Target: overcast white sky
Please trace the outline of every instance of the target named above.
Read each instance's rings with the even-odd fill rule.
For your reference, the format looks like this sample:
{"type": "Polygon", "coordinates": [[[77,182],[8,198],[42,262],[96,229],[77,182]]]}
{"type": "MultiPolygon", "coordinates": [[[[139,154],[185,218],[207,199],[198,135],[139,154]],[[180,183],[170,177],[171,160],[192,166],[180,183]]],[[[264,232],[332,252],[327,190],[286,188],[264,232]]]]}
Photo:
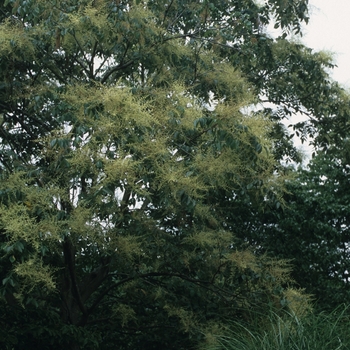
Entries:
{"type": "MultiPolygon", "coordinates": [[[[333,54],[334,62],[337,66],[331,72],[332,78],[340,83],[350,91],[350,4],[350,0],[309,0],[309,10],[310,20],[308,24],[304,26],[303,33],[303,37],[298,39],[305,45],[317,51],[326,51],[333,54]]],[[[308,160],[311,157],[312,149],[307,143],[301,144],[299,139],[295,136],[294,141],[298,148],[302,149],[308,160]]],[[[299,115],[295,115],[291,119],[292,122],[300,121],[305,118],[299,115]]],[[[267,30],[273,35],[273,29],[272,27],[267,30]]],[[[287,127],[289,122],[285,121],[287,127]]]]}
{"type": "Polygon", "coordinates": [[[331,51],[335,54],[334,58],[338,67],[334,69],[333,78],[350,89],[350,4],[350,0],[309,0],[310,8],[310,22],[304,29],[304,34],[302,41],[305,45],[318,51],[321,50],[331,51]]]}

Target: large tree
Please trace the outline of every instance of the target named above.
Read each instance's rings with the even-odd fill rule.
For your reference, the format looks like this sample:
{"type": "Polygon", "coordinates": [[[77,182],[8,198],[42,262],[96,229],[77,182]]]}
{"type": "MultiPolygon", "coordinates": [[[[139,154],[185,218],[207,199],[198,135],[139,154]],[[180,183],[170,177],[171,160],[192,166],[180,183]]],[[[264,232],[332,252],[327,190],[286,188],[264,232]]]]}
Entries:
{"type": "Polygon", "coordinates": [[[326,309],[331,309],[341,304],[350,302],[349,275],[350,268],[349,259],[349,245],[350,241],[349,230],[349,141],[345,139],[342,145],[330,147],[326,152],[319,152],[310,162],[306,168],[300,168],[295,174],[295,178],[287,183],[287,191],[284,197],[285,206],[278,209],[270,210],[262,215],[257,215],[249,224],[241,218],[245,215],[250,216],[246,212],[240,215],[239,223],[243,229],[241,233],[252,245],[256,245],[260,251],[264,252],[268,251],[275,256],[292,260],[294,266],[292,275],[299,285],[303,286],[308,292],[313,294],[319,308],[326,309]]]}
{"type": "MultiPolygon", "coordinates": [[[[269,304],[286,298],[283,288],[289,282],[288,269],[284,262],[254,255],[254,250],[243,248],[237,237],[243,225],[233,225],[231,219],[245,206],[254,208],[244,222],[252,222],[255,214],[267,206],[279,206],[283,178],[277,160],[286,156],[296,159],[296,153],[280,120],[297,111],[314,114],[311,124],[295,125],[297,131],[314,133],[318,126],[317,144],[326,145],[322,126],[340,109],[342,89],[329,81],[326,70],[331,60],[285,38],[290,31],[299,32],[302,21],[307,21],[307,1],[272,0],[258,6],[254,1],[191,2],[187,1],[5,1],[1,8],[0,44],[1,182],[0,186],[1,272],[4,317],[1,321],[4,347],[27,348],[29,343],[36,348],[110,348],[117,345],[122,349],[190,348],[216,328],[225,317],[249,318],[249,309],[264,310],[269,304]],[[274,40],[263,29],[273,18],[282,29],[282,36],[274,40]],[[276,108],[253,113],[250,105],[265,100],[274,103],[276,108]]],[[[340,130],[348,109],[343,107],[338,124],[340,130]]]]}

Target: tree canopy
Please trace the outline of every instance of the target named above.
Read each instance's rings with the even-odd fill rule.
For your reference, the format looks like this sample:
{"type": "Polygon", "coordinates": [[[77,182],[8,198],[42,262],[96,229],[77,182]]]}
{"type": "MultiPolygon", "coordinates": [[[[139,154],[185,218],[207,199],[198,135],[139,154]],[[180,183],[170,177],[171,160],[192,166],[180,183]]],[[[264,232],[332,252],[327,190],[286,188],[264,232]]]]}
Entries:
{"type": "Polygon", "coordinates": [[[293,125],[302,138],[313,136],[314,147],[326,149],[330,146],[329,129],[341,140],[347,128],[346,94],[339,85],[330,80],[327,70],[332,64],[330,57],[312,51],[287,38],[289,33],[300,33],[302,23],[308,21],[307,1],[270,0],[260,5],[253,1],[138,1],[10,0],[1,5],[0,12],[0,173],[1,307],[4,311],[1,327],[3,346],[9,349],[35,348],[108,349],[118,344],[119,349],[189,349],[210,338],[227,318],[249,321],[251,310],[263,312],[273,305],[298,311],[307,304],[307,297],[292,288],[289,263],[260,253],[244,234],[248,225],[252,234],[254,220],[269,209],[278,209],[283,202],[287,176],[280,160],[298,160],[299,156],[282,121],[297,111],[313,117],[307,122],[293,125]],[[272,21],[281,29],[281,36],[274,39],[264,29],[272,21]]]}
{"type": "MultiPolygon", "coordinates": [[[[312,294],[321,308],[330,310],[343,303],[349,303],[349,220],[348,216],[349,206],[349,162],[347,141],[345,139],[342,148],[332,147],[326,152],[319,152],[310,162],[307,167],[298,169],[293,180],[288,183],[284,198],[286,206],[258,216],[244,229],[246,239],[248,238],[251,244],[258,245],[262,252],[268,251],[274,256],[287,259],[292,259],[293,267],[292,277],[312,294]],[[248,229],[254,226],[254,230],[248,229]]],[[[242,218],[240,224],[244,226],[242,218]]]]}

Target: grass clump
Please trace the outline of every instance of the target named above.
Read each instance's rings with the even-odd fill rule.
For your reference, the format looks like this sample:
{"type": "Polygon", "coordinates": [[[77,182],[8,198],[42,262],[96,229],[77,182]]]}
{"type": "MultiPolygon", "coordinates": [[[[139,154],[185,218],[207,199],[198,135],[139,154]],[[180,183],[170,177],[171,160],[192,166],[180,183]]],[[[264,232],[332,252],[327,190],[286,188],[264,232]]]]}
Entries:
{"type": "Polygon", "coordinates": [[[317,313],[310,312],[307,316],[298,317],[292,313],[285,312],[283,315],[272,312],[265,317],[265,322],[261,322],[261,316],[256,318],[260,321],[249,325],[245,325],[240,322],[233,322],[229,323],[224,334],[217,335],[216,342],[205,346],[201,350],[341,350],[350,349],[350,307],[342,305],[330,313],[323,312],[317,313]]]}

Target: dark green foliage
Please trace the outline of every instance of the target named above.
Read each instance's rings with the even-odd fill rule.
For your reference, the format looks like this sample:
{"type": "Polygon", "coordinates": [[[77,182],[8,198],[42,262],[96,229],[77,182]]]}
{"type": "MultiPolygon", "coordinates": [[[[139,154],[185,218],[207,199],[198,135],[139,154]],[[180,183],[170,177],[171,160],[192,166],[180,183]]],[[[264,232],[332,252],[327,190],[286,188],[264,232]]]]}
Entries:
{"type": "Polygon", "coordinates": [[[298,170],[295,174],[295,178],[287,182],[286,193],[283,199],[284,206],[272,207],[264,212],[256,212],[251,201],[237,213],[237,203],[231,205],[238,215],[230,217],[228,221],[232,227],[241,227],[240,236],[242,241],[256,246],[256,251],[263,253],[268,252],[274,256],[291,260],[294,267],[292,274],[299,286],[306,288],[307,292],[313,294],[319,308],[331,310],[342,302],[350,303],[349,284],[349,214],[349,169],[348,142],[344,139],[343,146],[334,146],[326,152],[319,152],[310,162],[307,168],[298,170]]]}
{"type": "Polygon", "coordinates": [[[292,258],[295,268],[293,274],[298,283],[314,294],[321,307],[332,308],[340,303],[350,301],[349,284],[349,221],[349,185],[348,181],[349,169],[346,142],[342,150],[334,150],[327,153],[319,153],[310,163],[308,169],[299,171],[298,177],[287,187],[290,192],[286,199],[287,207],[277,215],[273,216],[275,221],[266,226],[264,236],[266,240],[263,244],[274,254],[281,257],[292,258]]]}
{"type": "Polygon", "coordinates": [[[299,33],[302,21],[307,22],[307,1],[270,0],[260,7],[253,1],[190,2],[186,1],[10,1],[1,6],[0,45],[0,172],[1,288],[4,328],[3,347],[21,349],[29,343],[37,348],[104,349],[191,349],[228,319],[249,320],[252,309],[263,313],[271,304],[292,307],[293,300],[289,300],[290,267],[287,262],[257,254],[260,246],[247,246],[259,226],[261,211],[280,207],[285,179],[282,167],[276,161],[286,157],[298,159],[289,134],[278,124],[296,110],[315,114],[310,124],[295,126],[296,132],[317,136],[314,144],[328,148],[324,126],[341,104],[342,109],[334,131],[343,124],[348,112],[341,103],[344,92],[329,80],[325,69],[331,66],[330,59],[286,39],[289,32],[299,33]],[[282,33],[280,38],[272,39],[263,31],[274,15],[282,33]],[[261,113],[249,112],[251,106],[265,99],[275,104],[276,110],[262,108],[261,113]]]}

